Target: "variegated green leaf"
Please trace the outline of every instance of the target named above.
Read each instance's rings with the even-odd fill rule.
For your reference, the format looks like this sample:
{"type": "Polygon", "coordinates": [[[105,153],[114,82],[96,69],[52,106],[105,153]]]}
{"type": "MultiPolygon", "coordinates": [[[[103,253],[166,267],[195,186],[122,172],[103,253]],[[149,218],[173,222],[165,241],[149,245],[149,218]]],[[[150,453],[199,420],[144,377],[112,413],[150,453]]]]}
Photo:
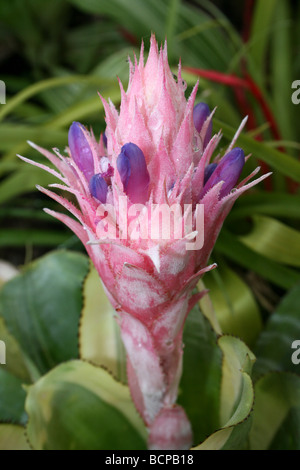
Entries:
{"type": "Polygon", "coordinates": [[[22,273],[4,285],[0,293],[0,314],[4,319],[9,332],[14,336],[20,346],[27,365],[31,370],[32,377],[36,378],[62,361],[78,358],[78,329],[80,314],[82,307],[82,283],[88,271],[88,259],[83,255],[74,252],[58,251],[41,258],[26,267],[22,273]]]}
{"type": "Polygon", "coordinates": [[[95,268],[91,265],[89,274],[84,283],[83,293],[84,299],[84,304],[81,316],[79,332],[79,339],[80,357],[91,362],[96,365],[106,367],[119,381],[126,382],[126,355],[120,334],[120,330],[115,317],[116,314],[108,299],[99,276],[95,268]]]}
{"type": "Polygon", "coordinates": [[[218,344],[222,351],[223,355],[221,392],[220,403],[220,416],[221,428],[210,436],[202,443],[193,449],[198,450],[217,450],[226,449],[237,450],[244,447],[250,424],[250,416],[254,401],[254,394],[253,385],[250,376],[255,357],[245,344],[239,339],[229,336],[223,336],[218,339],[218,344]]]}
{"type": "Polygon", "coordinates": [[[115,381],[107,371],[82,361],[73,361],[62,364],[43,377],[29,389],[26,405],[29,421],[27,428],[27,435],[34,449],[39,450],[74,450],[145,449],[145,427],[134,406],[127,386],[115,381]]]}
{"type": "Polygon", "coordinates": [[[31,450],[28,442],[26,438],[25,431],[24,427],[19,425],[6,423],[0,423],[0,450],[6,450],[4,451],[13,450],[31,450]]]}

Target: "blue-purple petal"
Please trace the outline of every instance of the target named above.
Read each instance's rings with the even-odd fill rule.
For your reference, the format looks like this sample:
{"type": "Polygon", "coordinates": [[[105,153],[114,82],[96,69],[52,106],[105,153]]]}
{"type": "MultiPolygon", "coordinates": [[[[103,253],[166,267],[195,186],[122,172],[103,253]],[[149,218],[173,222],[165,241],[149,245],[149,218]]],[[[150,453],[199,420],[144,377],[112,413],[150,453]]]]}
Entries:
{"type": "MultiPolygon", "coordinates": [[[[206,120],[207,120],[211,113],[209,106],[205,103],[202,102],[197,104],[194,108],[193,113],[193,119],[196,130],[200,133],[206,120]]],[[[203,146],[205,148],[209,142],[212,136],[212,121],[210,121],[209,125],[206,132],[204,139],[203,146]]]]}
{"type": "Polygon", "coordinates": [[[83,131],[83,126],[77,122],[73,122],[69,130],[68,137],[68,141],[71,154],[72,158],[79,168],[84,174],[88,181],[90,180],[94,173],[94,161],[92,151],[83,131]]]}
{"type": "Polygon", "coordinates": [[[107,199],[108,186],[105,180],[101,175],[102,174],[96,174],[92,176],[92,177],[89,184],[89,188],[92,196],[102,203],[105,204],[107,199]]]}
{"type": "Polygon", "coordinates": [[[217,167],[217,165],[216,163],[212,163],[208,165],[207,165],[205,169],[204,176],[204,185],[205,185],[217,167]]]}
{"type": "Polygon", "coordinates": [[[128,196],[132,203],[140,203],[142,204],[146,202],[148,198],[148,191],[150,179],[144,155],[141,149],[135,143],[127,143],[122,148],[117,160],[117,168],[123,184],[123,190],[128,196]]]}
{"type": "Polygon", "coordinates": [[[119,155],[117,159],[117,168],[120,175],[121,180],[123,184],[123,188],[126,193],[127,190],[129,179],[131,172],[131,166],[129,158],[123,150],[123,146],[121,152],[119,155]]]}
{"type": "Polygon", "coordinates": [[[107,148],[107,137],[105,132],[104,131],[102,135],[103,141],[103,145],[104,143],[105,148],[107,148]]]}
{"type": "Polygon", "coordinates": [[[239,148],[234,148],[236,149],[231,150],[228,154],[224,156],[205,184],[201,194],[201,198],[205,194],[214,186],[221,181],[224,182],[220,192],[219,198],[221,199],[230,193],[230,192],[236,185],[242,172],[245,162],[245,155],[243,150],[239,148]]]}

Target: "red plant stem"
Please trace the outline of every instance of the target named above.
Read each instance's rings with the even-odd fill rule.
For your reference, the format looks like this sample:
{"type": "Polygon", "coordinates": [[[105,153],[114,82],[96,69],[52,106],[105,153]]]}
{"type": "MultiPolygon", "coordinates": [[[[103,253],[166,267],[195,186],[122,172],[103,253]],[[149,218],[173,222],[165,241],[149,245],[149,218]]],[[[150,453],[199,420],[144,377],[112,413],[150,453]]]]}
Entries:
{"type": "Polygon", "coordinates": [[[186,71],[215,82],[219,83],[233,87],[240,87],[249,90],[253,95],[260,105],[266,119],[270,123],[270,127],[274,137],[276,140],[280,140],[280,136],[277,124],[269,107],[259,87],[248,74],[245,80],[232,74],[225,74],[221,72],[214,71],[201,69],[190,67],[183,67],[186,71]]]}
{"type": "Polygon", "coordinates": [[[122,26],[119,26],[119,30],[124,39],[128,41],[131,45],[136,46],[134,47],[138,46],[138,41],[135,35],[133,34],[128,30],[122,26]]]}
{"type": "Polygon", "coordinates": [[[275,140],[280,140],[281,138],[277,123],[272,113],[272,112],[264,98],[262,93],[260,89],[249,74],[247,74],[246,80],[248,84],[249,89],[260,105],[266,119],[270,124],[270,128],[272,132],[273,136],[275,140]]]}
{"type": "Polygon", "coordinates": [[[234,90],[235,97],[240,109],[242,114],[246,116],[247,115],[248,116],[248,120],[246,125],[248,129],[248,130],[252,130],[256,128],[256,122],[255,115],[248,102],[246,98],[245,91],[245,90],[239,87],[235,87],[234,90]]]}
{"type": "Polygon", "coordinates": [[[194,68],[195,67],[184,66],[184,70],[193,74],[209,80],[231,86],[238,86],[248,88],[248,84],[247,81],[233,74],[225,74],[221,72],[213,70],[194,68]]]}

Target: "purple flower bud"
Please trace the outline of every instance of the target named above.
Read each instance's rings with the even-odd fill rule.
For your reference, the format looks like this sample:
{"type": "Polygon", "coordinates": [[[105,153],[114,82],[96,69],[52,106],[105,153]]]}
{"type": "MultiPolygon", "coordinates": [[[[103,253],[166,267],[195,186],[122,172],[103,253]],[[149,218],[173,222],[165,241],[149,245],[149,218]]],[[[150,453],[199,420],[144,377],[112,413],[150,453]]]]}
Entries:
{"type": "Polygon", "coordinates": [[[205,185],[217,167],[217,165],[216,163],[212,163],[208,165],[207,166],[205,169],[204,176],[204,185],[205,185]]]}
{"type": "MultiPolygon", "coordinates": [[[[194,107],[193,114],[193,119],[196,130],[197,130],[200,134],[202,129],[205,122],[210,115],[211,113],[209,106],[205,103],[201,102],[194,107]]],[[[212,136],[212,121],[210,121],[207,131],[204,138],[203,147],[205,148],[209,142],[212,136]]]]}
{"type": "Polygon", "coordinates": [[[103,145],[104,143],[105,148],[107,148],[107,137],[105,132],[104,131],[102,135],[103,141],[103,145]]]}
{"type": "Polygon", "coordinates": [[[89,188],[92,196],[102,203],[105,204],[107,199],[108,186],[105,180],[101,175],[102,174],[95,174],[91,179],[89,184],[89,188]]]}
{"type": "Polygon", "coordinates": [[[69,130],[68,138],[69,146],[72,158],[79,168],[84,174],[88,181],[91,179],[94,173],[94,163],[92,151],[83,131],[83,126],[77,122],[73,122],[69,130]]]}
{"type": "Polygon", "coordinates": [[[124,191],[129,197],[132,203],[140,203],[142,204],[146,202],[148,198],[148,188],[150,179],[144,155],[141,149],[135,143],[127,143],[122,148],[117,160],[117,168],[120,175],[124,191]]]}
{"type": "Polygon", "coordinates": [[[223,185],[220,192],[219,198],[221,199],[230,193],[237,183],[243,169],[245,162],[245,155],[242,149],[236,148],[231,150],[228,154],[224,156],[205,184],[200,196],[202,197],[214,186],[221,181],[224,181],[223,185]]]}

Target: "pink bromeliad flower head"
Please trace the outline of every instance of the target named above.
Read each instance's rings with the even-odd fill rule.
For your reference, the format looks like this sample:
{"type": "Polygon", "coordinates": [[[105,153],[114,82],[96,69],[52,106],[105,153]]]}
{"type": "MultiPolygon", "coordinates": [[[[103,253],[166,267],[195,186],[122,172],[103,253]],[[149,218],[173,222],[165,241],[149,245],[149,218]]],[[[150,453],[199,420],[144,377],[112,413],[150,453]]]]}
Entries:
{"type": "Polygon", "coordinates": [[[113,104],[102,99],[106,118],[106,130],[99,141],[80,123],[74,122],[69,129],[68,156],[62,156],[56,149],[51,153],[32,144],[56,166],[57,171],[31,161],[30,162],[45,169],[62,181],[51,186],[69,192],[77,198],[77,206],[54,192],[44,188],[39,188],[67,209],[75,218],[49,210],[47,212],[63,222],[80,238],[99,273],[108,296],[117,313],[123,341],[127,351],[128,379],[132,397],[149,430],[149,448],[189,448],[192,442],[192,431],[184,411],[176,402],[182,366],[182,337],[184,322],[190,310],[204,293],[192,294],[202,275],[215,266],[206,266],[223,223],[235,201],[242,193],[262,180],[267,174],[251,183],[247,183],[257,170],[238,185],[245,162],[243,149],[235,147],[235,142],[244,125],[244,121],[223,157],[213,162],[213,156],[222,134],[212,135],[212,113],[205,103],[195,105],[198,83],[187,100],[185,96],[186,85],[181,76],[181,64],[176,78],[169,69],[166,44],[160,51],[153,35],[149,55],[145,64],[142,45],[139,61],[130,62],[129,86],[126,92],[120,82],[121,104],[118,111],[113,104]],[[163,214],[173,221],[164,234],[166,219],[160,223],[163,214]]]}

